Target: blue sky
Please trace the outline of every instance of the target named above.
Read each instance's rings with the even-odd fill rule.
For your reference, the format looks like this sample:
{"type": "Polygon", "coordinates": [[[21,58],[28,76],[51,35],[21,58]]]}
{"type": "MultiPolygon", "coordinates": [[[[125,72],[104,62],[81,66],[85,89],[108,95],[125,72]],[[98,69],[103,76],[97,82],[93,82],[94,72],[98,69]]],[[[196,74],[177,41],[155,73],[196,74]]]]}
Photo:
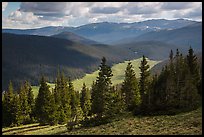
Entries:
{"type": "Polygon", "coordinates": [[[202,21],[202,2],[2,2],[2,28],[17,28],[19,29],[36,28],[48,26],[78,26],[90,23],[103,22],[115,22],[119,23],[122,22],[126,22],[130,23],[133,22],[137,22],[152,19],[175,19],[182,18],[191,20],[202,21]]]}
{"type": "Polygon", "coordinates": [[[20,4],[22,3],[18,2],[9,2],[11,3],[7,4],[7,6],[5,10],[4,12],[3,10],[3,16],[7,16],[8,18],[8,16],[11,12],[15,12],[16,10],[20,8],[20,4]]]}

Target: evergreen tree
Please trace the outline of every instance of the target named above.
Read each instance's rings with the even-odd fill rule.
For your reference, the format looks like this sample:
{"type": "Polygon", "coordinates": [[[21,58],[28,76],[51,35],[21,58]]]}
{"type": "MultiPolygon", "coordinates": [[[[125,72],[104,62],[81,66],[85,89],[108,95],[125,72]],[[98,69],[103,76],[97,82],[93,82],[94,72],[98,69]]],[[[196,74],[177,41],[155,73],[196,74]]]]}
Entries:
{"type": "Polygon", "coordinates": [[[55,116],[57,123],[62,123],[63,121],[64,120],[60,120],[60,117],[61,113],[64,113],[62,108],[61,97],[62,88],[61,87],[61,80],[59,70],[57,76],[55,83],[55,87],[53,92],[55,103],[55,107],[56,111],[55,116]]]}
{"type": "Polygon", "coordinates": [[[15,93],[13,102],[12,107],[14,111],[13,118],[14,122],[13,120],[13,126],[18,126],[22,124],[24,120],[24,115],[23,117],[21,107],[19,95],[17,93],[16,95],[15,93]]]}
{"type": "Polygon", "coordinates": [[[6,110],[5,97],[5,91],[3,91],[2,94],[2,127],[5,127],[6,126],[6,122],[5,118],[6,114],[6,110]]]}
{"type": "Polygon", "coordinates": [[[199,83],[201,78],[200,74],[199,67],[196,55],[194,55],[194,52],[192,48],[190,46],[187,57],[187,61],[188,67],[190,71],[190,75],[191,74],[193,78],[193,82],[199,91],[199,83]]]}
{"type": "Polygon", "coordinates": [[[30,120],[29,111],[30,111],[29,109],[28,98],[27,94],[28,96],[28,92],[25,85],[23,84],[21,84],[20,88],[19,97],[19,101],[21,109],[21,114],[23,117],[23,124],[27,124],[30,120]]]}
{"type": "Polygon", "coordinates": [[[71,94],[71,103],[70,101],[71,109],[71,121],[77,123],[81,120],[82,120],[83,116],[83,112],[81,108],[80,101],[80,97],[79,93],[74,90],[73,84],[69,78],[69,84],[68,82],[69,86],[69,91],[71,94]]]}
{"type": "Polygon", "coordinates": [[[35,108],[38,120],[40,123],[41,124],[53,124],[54,120],[53,122],[54,108],[55,108],[54,105],[54,98],[53,98],[45,79],[44,76],[42,76],[40,84],[39,92],[37,97],[36,99],[36,103],[35,108]]]}
{"type": "Polygon", "coordinates": [[[106,60],[103,56],[101,64],[99,68],[99,76],[98,76],[96,81],[95,86],[96,87],[92,88],[92,92],[95,92],[91,95],[94,95],[90,98],[92,98],[92,105],[91,109],[93,113],[97,115],[98,118],[102,118],[103,114],[104,116],[105,108],[107,109],[110,106],[106,106],[110,104],[106,103],[110,101],[109,95],[111,87],[111,82],[112,72],[110,67],[106,65],[106,60]]]}
{"type": "Polygon", "coordinates": [[[9,126],[13,123],[14,113],[15,113],[12,106],[13,104],[14,95],[13,86],[12,82],[10,80],[8,90],[9,91],[5,92],[4,97],[4,113],[3,118],[5,126],[9,126]]]}
{"type": "Polygon", "coordinates": [[[110,121],[114,119],[115,117],[116,119],[116,115],[122,112],[123,112],[124,108],[124,106],[123,102],[120,102],[122,101],[118,99],[121,99],[120,96],[118,92],[118,89],[117,91],[113,85],[110,90],[108,91],[110,92],[105,92],[105,100],[104,113],[106,120],[110,121]]]}
{"type": "Polygon", "coordinates": [[[127,109],[128,110],[133,110],[133,108],[134,108],[140,104],[141,100],[140,101],[140,96],[139,91],[138,84],[135,74],[133,67],[131,64],[131,62],[129,62],[126,68],[125,75],[125,77],[124,81],[122,85],[122,89],[121,89],[124,94],[125,102],[127,109]]]}
{"type": "Polygon", "coordinates": [[[87,119],[87,117],[90,113],[91,107],[91,100],[90,102],[91,98],[90,91],[89,90],[86,86],[84,82],[83,85],[81,92],[81,99],[80,97],[81,106],[83,113],[84,118],[87,119]]]}
{"type": "Polygon", "coordinates": [[[34,96],[30,83],[26,81],[25,83],[25,87],[28,92],[27,94],[28,98],[28,103],[29,109],[28,113],[29,111],[29,114],[31,121],[30,120],[31,123],[34,122],[34,107],[35,103],[34,96]]]}
{"type": "Polygon", "coordinates": [[[149,94],[150,96],[149,90],[150,92],[149,88],[150,82],[149,78],[150,74],[149,69],[149,65],[146,63],[148,63],[144,55],[143,54],[143,59],[142,59],[140,67],[139,67],[141,72],[140,75],[139,87],[140,91],[141,99],[141,110],[143,111],[147,110],[150,104],[150,98],[149,94]]]}
{"type": "Polygon", "coordinates": [[[197,89],[193,82],[193,79],[190,73],[187,73],[185,79],[185,84],[181,89],[181,98],[179,106],[180,104],[180,108],[185,109],[194,109],[198,107],[200,99],[199,95],[197,91],[197,89]]]}

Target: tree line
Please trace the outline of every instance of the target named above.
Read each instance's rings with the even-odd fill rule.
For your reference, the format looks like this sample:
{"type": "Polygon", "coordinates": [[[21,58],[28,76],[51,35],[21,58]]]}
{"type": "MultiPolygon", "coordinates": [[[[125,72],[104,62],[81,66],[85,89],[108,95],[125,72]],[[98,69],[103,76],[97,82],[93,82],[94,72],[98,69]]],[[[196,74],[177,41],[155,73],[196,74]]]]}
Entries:
{"type": "Polygon", "coordinates": [[[140,78],[137,79],[131,62],[128,63],[125,73],[125,78],[121,86],[113,86],[111,81],[112,73],[111,67],[106,64],[106,57],[102,58],[97,79],[93,83],[90,89],[86,87],[84,82],[81,92],[75,91],[72,82],[69,78],[65,77],[63,73],[59,71],[55,81],[55,88],[50,91],[46,78],[43,75],[40,81],[40,86],[38,94],[35,100],[31,86],[27,81],[21,85],[19,91],[15,93],[11,81],[7,92],[2,93],[2,113],[3,117],[2,122],[3,126],[18,126],[22,124],[34,123],[38,122],[42,125],[48,124],[52,125],[61,124],[67,124],[68,129],[72,129],[75,125],[78,126],[95,125],[110,121],[119,115],[125,112],[131,112],[136,115],[175,114],[178,112],[196,109],[200,103],[202,91],[202,80],[199,66],[196,55],[195,55],[191,46],[186,57],[185,57],[177,50],[175,57],[172,50],[171,50],[168,63],[163,68],[160,74],[151,75],[150,72],[148,63],[145,56],[143,56],[139,69],[140,69],[140,78]]]}

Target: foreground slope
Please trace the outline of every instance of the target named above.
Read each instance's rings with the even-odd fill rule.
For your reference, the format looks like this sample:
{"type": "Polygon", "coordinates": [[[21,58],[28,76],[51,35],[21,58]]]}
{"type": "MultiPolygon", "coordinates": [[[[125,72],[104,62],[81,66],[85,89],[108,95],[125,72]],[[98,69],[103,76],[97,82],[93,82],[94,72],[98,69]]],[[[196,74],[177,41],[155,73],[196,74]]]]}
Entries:
{"type": "Polygon", "coordinates": [[[65,125],[47,126],[48,125],[43,126],[39,126],[39,124],[38,123],[34,124],[26,125],[18,127],[8,128],[3,128],[2,131],[3,135],[59,135],[202,135],[202,106],[198,109],[190,112],[182,113],[176,115],[170,116],[166,115],[160,116],[147,116],[141,117],[133,116],[130,114],[125,115],[120,117],[120,120],[106,124],[94,127],[87,127],[76,129],[72,131],[68,132],[65,125]]]}

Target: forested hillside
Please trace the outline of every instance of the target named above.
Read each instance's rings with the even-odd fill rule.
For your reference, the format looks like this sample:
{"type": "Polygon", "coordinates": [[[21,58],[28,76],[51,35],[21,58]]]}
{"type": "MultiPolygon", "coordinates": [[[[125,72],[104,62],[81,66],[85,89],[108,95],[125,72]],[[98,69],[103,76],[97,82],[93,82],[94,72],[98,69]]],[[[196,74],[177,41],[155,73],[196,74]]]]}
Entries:
{"type": "Polygon", "coordinates": [[[137,80],[132,62],[128,62],[125,72],[125,77],[121,86],[113,86],[112,81],[113,74],[110,66],[108,65],[105,57],[102,58],[97,78],[93,82],[91,88],[88,88],[84,82],[81,92],[75,90],[72,82],[70,78],[65,76],[62,72],[58,71],[54,89],[50,90],[47,80],[44,76],[41,77],[40,86],[37,97],[35,99],[30,83],[27,81],[23,82],[17,92],[13,89],[12,81],[10,81],[7,92],[3,92],[2,96],[3,118],[3,126],[18,126],[24,124],[29,124],[38,122],[42,125],[62,125],[66,124],[67,130],[71,132],[74,128],[87,127],[91,127],[109,123],[117,119],[119,116],[129,112],[136,116],[163,115],[174,115],[183,112],[194,110],[201,106],[202,86],[202,74],[198,60],[192,48],[190,47],[186,56],[184,56],[177,50],[175,54],[171,49],[168,62],[162,69],[160,73],[152,75],[150,72],[150,66],[145,56],[143,56],[139,66],[140,72],[140,76],[137,80]]]}
{"type": "Polygon", "coordinates": [[[3,76],[2,87],[4,91],[11,79],[14,83],[14,87],[16,87],[24,80],[28,80],[34,85],[38,84],[41,74],[47,76],[50,82],[54,82],[53,76],[56,76],[57,70],[59,68],[64,71],[66,76],[70,76],[72,79],[82,77],[85,73],[89,73],[97,69],[97,67],[100,63],[100,59],[104,56],[108,58],[110,64],[117,63],[129,59],[138,58],[135,54],[127,49],[127,50],[120,48],[113,47],[106,45],[99,44],[89,45],[85,45],[68,40],[51,37],[40,36],[22,35],[9,34],[3,33],[2,36],[2,72],[3,76]]]}

